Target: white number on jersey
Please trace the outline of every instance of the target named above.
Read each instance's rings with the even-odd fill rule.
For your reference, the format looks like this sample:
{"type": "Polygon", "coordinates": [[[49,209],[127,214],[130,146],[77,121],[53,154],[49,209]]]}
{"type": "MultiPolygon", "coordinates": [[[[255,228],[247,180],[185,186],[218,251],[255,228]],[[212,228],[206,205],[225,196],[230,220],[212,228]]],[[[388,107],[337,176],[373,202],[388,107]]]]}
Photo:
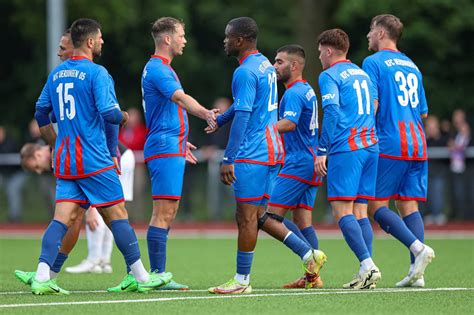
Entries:
{"type": "Polygon", "coordinates": [[[142,104],[144,112],[145,114],[146,112],[146,105],[144,97],[144,92],[143,87],[141,87],[142,97],[142,104]]]}
{"type": "Polygon", "coordinates": [[[370,96],[368,88],[367,80],[363,80],[360,84],[359,80],[355,80],[353,84],[353,88],[356,90],[358,105],[358,114],[363,116],[364,112],[363,103],[361,89],[365,90],[364,91],[365,97],[365,104],[366,110],[365,114],[370,114],[370,96]]]}
{"type": "Polygon", "coordinates": [[[313,109],[312,110],[312,117],[310,123],[309,130],[311,130],[311,135],[314,136],[316,135],[315,131],[318,127],[318,113],[316,107],[316,101],[313,101],[312,104],[313,109]]]}
{"type": "Polygon", "coordinates": [[[69,103],[69,108],[66,108],[66,115],[69,120],[71,120],[75,117],[76,113],[75,102],[74,98],[70,93],[69,95],[69,90],[73,88],[74,87],[74,83],[66,83],[63,85],[63,83],[60,83],[57,88],[56,91],[58,94],[59,102],[60,120],[64,120],[64,108],[65,104],[69,103]],[[64,93],[63,91],[63,87],[64,85],[64,93]]]}
{"type": "Polygon", "coordinates": [[[409,102],[412,108],[416,108],[419,103],[418,92],[417,90],[418,86],[418,81],[417,76],[413,73],[408,73],[407,77],[400,71],[395,72],[395,79],[399,84],[399,89],[403,94],[397,97],[398,101],[401,106],[407,106],[409,102]]]}
{"type": "Polygon", "coordinates": [[[269,112],[274,110],[278,108],[278,98],[277,83],[277,79],[276,72],[273,72],[268,74],[268,82],[270,89],[268,104],[268,110],[269,112]]]}

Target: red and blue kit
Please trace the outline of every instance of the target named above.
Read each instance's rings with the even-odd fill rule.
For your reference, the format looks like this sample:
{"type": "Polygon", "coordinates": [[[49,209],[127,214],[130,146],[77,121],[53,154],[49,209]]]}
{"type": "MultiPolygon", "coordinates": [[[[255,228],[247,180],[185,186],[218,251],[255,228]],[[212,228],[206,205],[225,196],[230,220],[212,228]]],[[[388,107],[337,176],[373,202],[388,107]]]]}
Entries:
{"type": "Polygon", "coordinates": [[[363,63],[363,68],[370,77],[377,91],[379,103],[377,114],[377,131],[379,139],[380,153],[379,166],[377,174],[377,180],[376,199],[384,200],[392,198],[410,200],[425,200],[427,188],[427,154],[426,139],[421,115],[429,113],[421,73],[413,61],[401,52],[387,49],[378,52],[366,58],[363,63]]]}
{"type": "Polygon", "coordinates": [[[182,88],[179,79],[166,58],[154,54],[144,68],[142,75],[143,108],[148,132],[144,150],[144,155],[150,174],[152,186],[152,199],[180,199],[181,197],[185,163],[186,143],[189,131],[187,111],[171,100],[174,93],[182,88]]]}
{"type": "Polygon", "coordinates": [[[327,179],[328,187],[328,200],[354,200],[358,198],[373,199],[375,192],[375,176],[377,167],[378,141],[375,126],[374,101],[376,93],[369,77],[364,71],[347,59],[336,63],[320,74],[319,81],[322,98],[322,104],[325,115],[323,123],[323,130],[319,143],[318,154],[329,154],[327,179]],[[330,121],[329,114],[336,119],[330,121]]]}
{"type": "Polygon", "coordinates": [[[235,172],[237,180],[234,184],[235,197],[237,201],[253,203],[266,203],[271,193],[272,187],[283,157],[283,145],[276,126],[278,113],[278,99],[276,71],[267,58],[257,51],[253,51],[241,58],[239,67],[235,70],[232,83],[233,105],[234,111],[245,111],[250,113],[248,124],[234,161],[235,172]],[[252,186],[248,183],[258,183],[252,186]]]}
{"type": "Polygon", "coordinates": [[[304,208],[308,210],[312,210],[314,205],[318,186],[322,185],[322,178],[316,175],[314,168],[314,164],[318,143],[318,107],[316,96],[312,87],[304,80],[300,80],[289,83],[280,103],[279,110],[280,119],[287,119],[296,124],[296,129],[281,135],[284,146],[284,164],[276,180],[269,204],[271,206],[286,208],[290,209],[299,208],[304,208]]]}
{"type": "Polygon", "coordinates": [[[90,201],[93,206],[99,206],[108,205],[123,201],[123,193],[107,144],[104,119],[100,116],[120,109],[114,90],[114,82],[105,68],[84,57],[73,57],[54,69],[49,76],[46,84],[36,104],[37,112],[49,113],[53,110],[58,126],[58,132],[53,160],[55,177],[58,177],[56,198],[57,202],[69,201],[86,204],[90,201]],[[108,190],[101,189],[104,180],[107,181],[108,190]]]}

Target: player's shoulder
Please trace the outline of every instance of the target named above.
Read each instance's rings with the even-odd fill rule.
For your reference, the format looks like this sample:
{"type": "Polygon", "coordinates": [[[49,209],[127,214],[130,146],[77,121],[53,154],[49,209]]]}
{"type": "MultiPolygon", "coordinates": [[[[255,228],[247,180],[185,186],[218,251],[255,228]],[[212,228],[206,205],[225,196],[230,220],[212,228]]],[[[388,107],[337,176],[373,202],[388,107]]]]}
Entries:
{"type": "Polygon", "coordinates": [[[250,65],[246,63],[241,65],[234,70],[233,78],[236,79],[242,79],[256,77],[256,73],[255,68],[250,65]]]}

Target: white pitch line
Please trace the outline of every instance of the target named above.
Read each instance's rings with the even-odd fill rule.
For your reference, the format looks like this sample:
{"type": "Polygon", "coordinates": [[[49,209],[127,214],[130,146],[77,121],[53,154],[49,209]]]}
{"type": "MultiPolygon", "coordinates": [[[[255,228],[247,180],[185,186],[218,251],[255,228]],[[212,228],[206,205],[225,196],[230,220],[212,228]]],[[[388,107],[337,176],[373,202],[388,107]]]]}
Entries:
{"type": "Polygon", "coordinates": [[[259,294],[237,295],[216,295],[192,297],[180,297],[158,298],[143,299],[123,300],[90,301],[62,302],[38,303],[16,304],[6,304],[0,305],[0,308],[9,308],[32,307],[46,306],[81,305],[113,304],[130,303],[165,302],[169,301],[190,300],[230,299],[237,298],[259,298],[264,297],[287,296],[316,295],[345,294],[362,294],[367,293],[371,294],[382,293],[397,293],[420,292],[445,291],[472,291],[474,288],[446,288],[416,289],[390,289],[360,290],[349,290],[327,291],[323,292],[319,291],[308,292],[308,291],[293,293],[286,293],[278,294],[280,293],[259,294]]]}
{"type": "MultiPolygon", "coordinates": [[[[422,290],[429,290],[433,291],[440,290],[444,291],[455,290],[474,290],[474,288],[378,288],[374,291],[382,292],[389,291],[393,291],[397,292],[399,291],[422,290]]],[[[208,289],[193,289],[189,290],[156,290],[151,292],[158,293],[178,293],[176,294],[185,293],[197,293],[208,292],[208,289]]],[[[252,292],[284,292],[288,293],[293,292],[307,292],[307,290],[303,288],[299,289],[289,289],[277,288],[275,289],[253,289],[252,292]]],[[[80,290],[78,291],[68,291],[74,294],[104,293],[110,294],[114,295],[116,293],[110,293],[105,290],[80,290]]],[[[0,295],[15,295],[32,294],[32,291],[15,291],[11,292],[0,292],[0,295]]],[[[339,288],[324,288],[320,289],[312,289],[319,292],[335,292],[342,291],[346,292],[348,290],[343,290],[339,288]]],[[[133,293],[132,291],[127,293],[133,293]]]]}

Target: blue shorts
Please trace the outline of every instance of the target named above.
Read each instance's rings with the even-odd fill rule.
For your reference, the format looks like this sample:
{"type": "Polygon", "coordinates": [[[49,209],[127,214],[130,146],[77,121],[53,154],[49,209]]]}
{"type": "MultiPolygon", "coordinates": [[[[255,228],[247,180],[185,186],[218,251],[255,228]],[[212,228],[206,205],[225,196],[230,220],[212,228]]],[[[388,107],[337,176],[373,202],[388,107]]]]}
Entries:
{"type": "Polygon", "coordinates": [[[426,201],[427,193],[428,163],[427,161],[421,161],[399,160],[382,157],[379,157],[377,175],[377,179],[375,199],[380,200],[396,199],[403,200],[411,200],[426,201]]]}
{"type": "Polygon", "coordinates": [[[347,200],[355,200],[358,198],[373,200],[375,195],[376,177],[378,158],[378,147],[371,147],[354,151],[336,153],[328,157],[328,171],[327,175],[328,197],[328,201],[347,200]]]}
{"type": "Polygon", "coordinates": [[[148,161],[147,164],[151,180],[152,192],[152,199],[166,199],[179,200],[181,199],[185,166],[185,157],[164,157],[162,158],[156,158],[148,161]]]}
{"type": "Polygon", "coordinates": [[[276,177],[280,168],[280,165],[276,165],[272,166],[266,165],[247,163],[234,163],[234,172],[237,179],[233,186],[236,201],[256,205],[266,205],[271,195],[276,177]]]}
{"type": "Polygon", "coordinates": [[[115,169],[111,169],[92,176],[79,179],[67,179],[57,178],[56,187],[56,203],[63,202],[72,202],[80,204],[84,208],[88,208],[88,204],[93,207],[107,207],[124,201],[123,190],[117,173],[115,169]]]}
{"type": "Polygon", "coordinates": [[[268,204],[270,206],[288,209],[304,208],[312,212],[314,205],[318,186],[308,184],[292,178],[278,176],[275,182],[274,188],[269,201],[268,204]]]}

